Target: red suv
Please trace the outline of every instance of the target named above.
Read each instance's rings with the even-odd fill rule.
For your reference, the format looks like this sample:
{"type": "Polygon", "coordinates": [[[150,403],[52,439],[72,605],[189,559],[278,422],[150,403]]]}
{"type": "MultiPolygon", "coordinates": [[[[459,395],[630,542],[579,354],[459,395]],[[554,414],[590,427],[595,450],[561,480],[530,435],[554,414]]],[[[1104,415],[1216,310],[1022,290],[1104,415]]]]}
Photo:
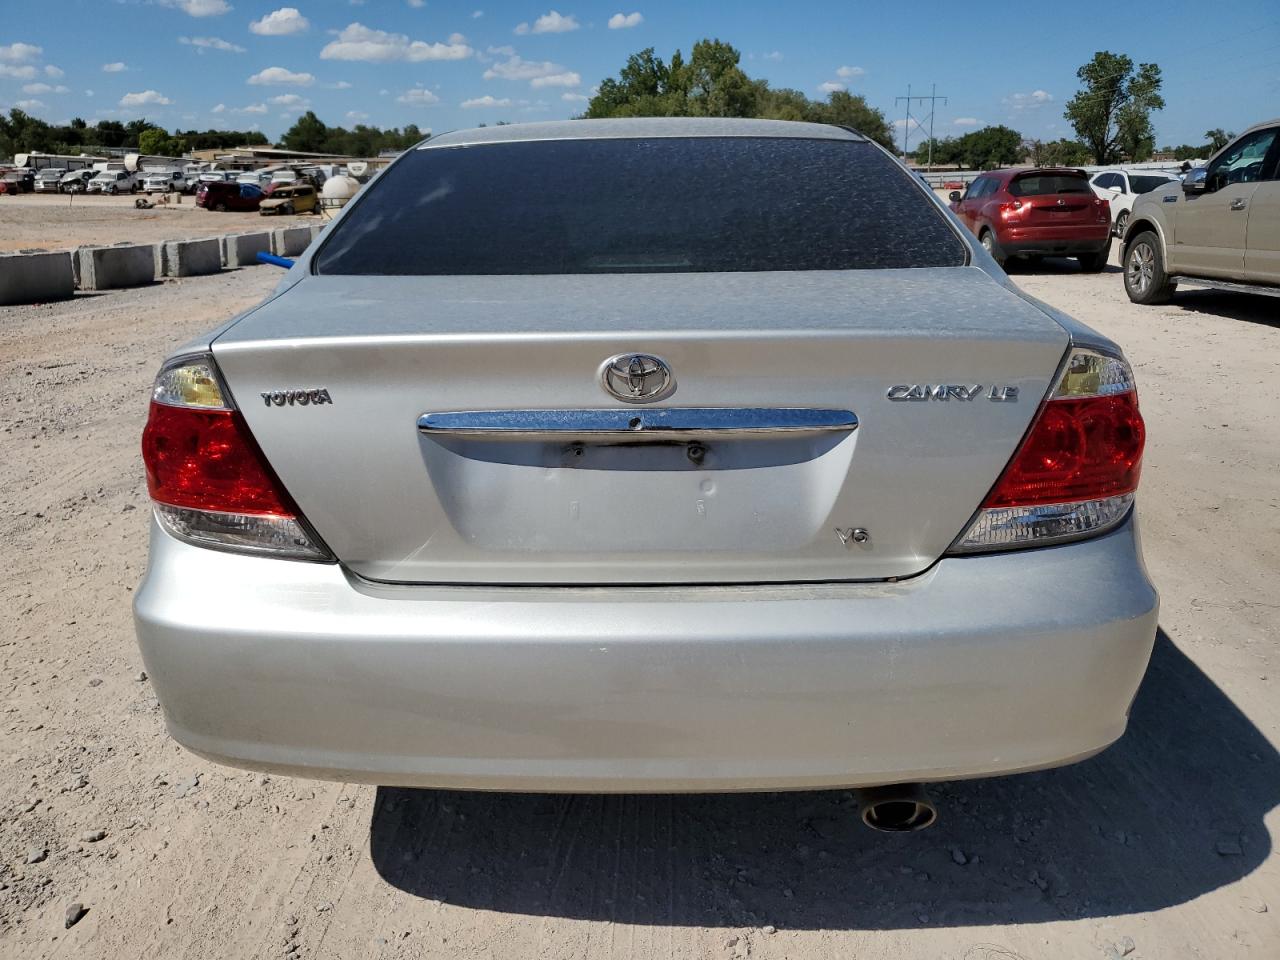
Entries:
{"type": "Polygon", "coordinates": [[[262,190],[255,185],[224,181],[213,181],[200,184],[196,194],[196,205],[214,211],[257,211],[264,196],[262,190]]]}
{"type": "Polygon", "coordinates": [[[963,195],[957,191],[950,194],[950,207],[979,240],[986,251],[1002,265],[1009,257],[1076,256],[1085,271],[1100,272],[1106,264],[1111,240],[1111,222],[1109,202],[1096,196],[1084,171],[1075,169],[1027,168],[986,172],[973,181],[963,195]]]}

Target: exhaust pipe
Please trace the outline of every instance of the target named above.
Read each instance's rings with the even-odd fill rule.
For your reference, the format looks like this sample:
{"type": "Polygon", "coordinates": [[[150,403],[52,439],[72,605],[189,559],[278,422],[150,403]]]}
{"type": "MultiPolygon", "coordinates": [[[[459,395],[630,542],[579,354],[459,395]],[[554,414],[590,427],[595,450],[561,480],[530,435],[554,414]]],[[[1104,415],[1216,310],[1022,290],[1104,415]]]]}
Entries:
{"type": "Polygon", "coordinates": [[[863,823],[873,829],[884,832],[915,832],[933,825],[937,818],[937,809],[921,783],[908,783],[855,790],[863,823]]]}

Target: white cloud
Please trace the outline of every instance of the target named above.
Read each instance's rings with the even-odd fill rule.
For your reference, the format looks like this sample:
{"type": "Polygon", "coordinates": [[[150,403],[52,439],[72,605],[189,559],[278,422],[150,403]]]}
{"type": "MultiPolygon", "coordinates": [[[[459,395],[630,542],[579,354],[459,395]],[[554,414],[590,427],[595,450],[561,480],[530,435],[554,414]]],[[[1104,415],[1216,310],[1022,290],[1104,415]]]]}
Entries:
{"type": "Polygon", "coordinates": [[[246,52],[246,48],[217,37],[193,37],[179,36],[179,43],[195,47],[201,52],[207,49],[211,49],[225,52],[242,53],[246,52]]]}
{"type": "Polygon", "coordinates": [[[783,54],[779,51],[775,50],[763,55],[763,60],[780,61],[784,59],[783,54]]]}
{"type": "Polygon", "coordinates": [[[515,56],[515,48],[509,45],[504,45],[500,46],[489,46],[486,51],[489,55],[502,56],[510,57],[515,56]]]}
{"type": "Polygon", "coordinates": [[[553,86],[568,87],[575,87],[581,84],[580,74],[572,71],[567,71],[563,73],[533,78],[530,82],[532,88],[538,89],[553,86]]]}
{"type": "Polygon", "coordinates": [[[953,125],[960,127],[974,127],[978,126],[980,122],[977,118],[969,117],[958,117],[953,120],[953,125]]]}
{"type": "Polygon", "coordinates": [[[644,18],[641,13],[637,12],[626,14],[619,12],[611,16],[608,21],[608,28],[612,30],[627,29],[635,27],[642,23],[644,18]]]}
{"type": "Polygon", "coordinates": [[[5,46],[0,46],[0,62],[17,63],[25,62],[36,59],[43,53],[42,47],[20,42],[16,42],[5,46]]]}
{"type": "Polygon", "coordinates": [[[171,104],[172,101],[155,90],[149,89],[141,92],[125,94],[121,99],[119,105],[123,107],[136,107],[150,105],[162,106],[171,104]]]}
{"type": "Polygon", "coordinates": [[[248,78],[247,83],[254,85],[283,85],[310,86],[315,82],[315,78],[312,74],[303,72],[293,72],[279,66],[267,68],[248,78]]]}
{"type": "Polygon", "coordinates": [[[497,63],[487,69],[482,76],[486,79],[527,80],[538,86],[557,85],[576,85],[580,80],[577,74],[570,71],[562,65],[547,61],[527,61],[514,54],[505,61],[497,63]],[[573,77],[572,83],[568,82],[573,77]]]}
{"type": "Polygon", "coordinates": [[[448,41],[451,44],[466,44],[466,36],[456,31],[449,36],[448,41]]]}
{"type": "Polygon", "coordinates": [[[566,92],[561,95],[561,101],[574,103],[581,102],[587,102],[590,98],[583,94],[574,92],[566,92]]]}
{"type": "Polygon", "coordinates": [[[236,113],[256,115],[262,115],[267,113],[269,109],[265,103],[249,104],[240,108],[232,108],[231,112],[236,113]]]}
{"type": "Polygon", "coordinates": [[[399,103],[415,106],[429,106],[439,102],[439,97],[429,90],[422,87],[415,87],[404,91],[401,95],[396,98],[399,103]]]}
{"type": "Polygon", "coordinates": [[[855,66],[841,65],[836,71],[836,75],[843,80],[848,80],[860,78],[866,75],[865,69],[855,66]]]}
{"type": "Polygon", "coordinates": [[[519,35],[569,32],[579,29],[580,25],[573,15],[564,16],[555,10],[551,11],[537,18],[532,25],[526,22],[521,23],[515,28],[514,32],[519,35]]]}
{"type": "Polygon", "coordinates": [[[36,68],[31,65],[13,65],[0,63],[0,77],[8,77],[16,79],[33,79],[36,75],[36,68]]]}
{"type": "Polygon", "coordinates": [[[272,12],[255,21],[250,21],[249,30],[255,34],[265,36],[282,36],[304,32],[310,28],[310,21],[295,7],[283,7],[272,12]]]}
{"type": "Polygon", "coordinates": [[[42,109],[46,107],[45,103],[37,99],[23,99],[15,102],[15,106],[24,110],[31,110],[42,109]]]}
{"type": "Polygon", "coordinates": [[[27,94],[38,95],[36,94],[58,93],[60,94],[69,92],[69,89],[63,85],[52,86],[42,82],[38,82],[24,85],[21,90],[27,94]]]}
{"type": "Polygon", "coordinates": [[[829,94],[835,92],[847,90],[845,84],[833,81],[828,81],[818,85],[818,90],[824,93],[829,94]]]}
{"type": "Polygon", "coordinates": [[[85,89],[83,94],[87,97],[91,98],[95,96],[95,91],[91,89],[85,89]]]}
{"type": "Polygon", "coordinates": [[[113,73],[124,72],[127,68],[126,64],[122,62],[113,62],[111,63],[103,64],[101,68],[102,72],[109,73],[113,73]]]}
{"type": "Polygon", "coordinates": [[[1053,96],[1043,89],[1037,89],[1029,93],[1015,93],[1003,99],[1003,103],[1009,106],[1013,112],[1018,113],[1030,109],[1037,109],[1054,100],[1053,96]]]}
{"type": "Polygon", "coordinates": [[[65,72],[57,66],[50,64],[46,64],[43,69],[46,76],[52,79],[59,79],[65,76],[65,72]]]}
{"type": "Polygon", "coordinates": [[[473,11],[472,15],[471,15],[473,19],[478,19],[484,16],[484,11],[478,9],[473,11]]]}
{"type": "Polygon", "coordinates": [[[224,103],[219,103],[210,111],[214,114],[219,114],[223,113],[228,109],[224,103]]]}
{"type": "Polygon", "coordinates": [[[325,85],[331,89],[339,90],[350,89],[353,85],[347,81],[339,81],[325,85]]]}
{"type": "Polygon", "coordinates": [[[473,56],[474,50],[463,42],[429,43],[419,40],[410,40],[408,36],[369,28],[359,23],[351,23],[338,34],[338,39],[327,44],[321,51],[320,58],[350,61],[383,62],[402,60],[412,62],[443,60],[461,60],[473,56]]]}
{"type": "Polygon", "coordinates": [[[426,6],[426,0],[407,0],[409,6],[413,8],[421,8],[426,6]]]}
{"type": "MultiPolygon", "coordinates": [[[[909,129],[913,131],[925,129],[920,121],[913,117],[909,120],[909,129]]],[[[893,121],[893,125],[896,129],[901,130],[908,125],[908,121],[904,119],[897,119],[893,121]]]]}
{"type": "Polygon", "coordinates": [[[486,95],[464,101],[459,105],[465,109],[508,107],[512,106],[512,101],[508,98],[496,98],[490,95],[486,95]]]}
{"type": "Polygon", "coordinates": [[[355,110],[346,112],[345,117],[348,121],[358,122],[369,119],[369,114],[355,110]]]}
{"type": "Polygon", "coordinates": [[[229,12],[233,7],[224,0],[156,0],[163,6],[179,9],[193,17],[199,18],[222,15],[229,12]]]}
{"type": "Polygon", "coordinates": [[[285,94],[271,98],[270,102],[277,105],[291,107],[305,106],[309,105],[309,100],[297,94],[285,94]]]}

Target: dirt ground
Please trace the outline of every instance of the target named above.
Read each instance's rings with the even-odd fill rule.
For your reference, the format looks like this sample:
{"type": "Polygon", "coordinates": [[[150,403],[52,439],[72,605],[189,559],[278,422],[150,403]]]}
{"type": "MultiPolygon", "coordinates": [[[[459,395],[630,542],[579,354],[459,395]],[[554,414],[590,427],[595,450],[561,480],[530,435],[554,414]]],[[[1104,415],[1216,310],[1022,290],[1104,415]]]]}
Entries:
{"type": "MultiPolygon", "coordinates": [[[[1276,398],[1280,321],[1275,301],[1189,291],[1165,308],[1131,307],[1116,272],[1087,277],[1065,262],[1016,273],[1018,283],[1119,340],[1136,364],[1150,437],[1140,501],[1147,561],[1163,595],[1162,631],[1126,737],[1100,756],[1068,769],[937,787],[940,824],[921,834],[885,837],[862,827],[846,792],[683,797],[515,796],[426,792],[299,781],[218,768],[169,741],[133,640],[128,601],[145,565],[147,505],[137,448],[151,379],[163,351],[263,296],[279,275],[265,266],[44,306],[0,309],[0,957],[11,958],[577,958],[945,958],[951,960],[1280,958],[1280,811],[1280,698],[1276,694],[1280,556],[1280,404],[1276,398]],[[75,903],[88,911],[70,930],[64,918],[75,903]]],[[[0,201],[0,219],[23,206],[0,201]]]]}
{"type": "MultiPolygon", "coordinates": [[[[148,243],[262,229],[299,223],[325,222],[321,215],[303,214],[265,217],[255,212],[213,212],[196,206],[194,195],[182,195],[180,204],[173,202],[146,211],[134,207],[135,196],[32,194],[0,195],[0,252],[34,248],[51,250],[70,249],[84,244],[148,243]]],[[[162,195],[156,194],[149,198],[154,202],[162,195]]]]}

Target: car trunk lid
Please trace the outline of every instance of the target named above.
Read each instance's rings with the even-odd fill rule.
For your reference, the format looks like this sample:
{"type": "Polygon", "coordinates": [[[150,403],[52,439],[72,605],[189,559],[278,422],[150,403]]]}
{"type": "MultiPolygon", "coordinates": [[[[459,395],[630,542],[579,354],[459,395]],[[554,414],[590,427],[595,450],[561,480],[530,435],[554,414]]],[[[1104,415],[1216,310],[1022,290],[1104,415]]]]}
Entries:
{"type": "Polygon", "coordinates": [[[363,578],[404,582],[547,584],[709,583],[886,579],[917,574],[935,561],[966,524],[1021,439],[1068,343],[1056,322],[974,267],[875,271],[487,277],[308,277],[236,324],[213,344],[216,359],[259,444],[312,525],[345,565],[363,578]],[[675,390],[652,404],[623,403],[602,387],[602,364],[633,353],[660,359],[671,368],[675,390]],[[745,421],[785,429],[742,431],[745,421]]]}

